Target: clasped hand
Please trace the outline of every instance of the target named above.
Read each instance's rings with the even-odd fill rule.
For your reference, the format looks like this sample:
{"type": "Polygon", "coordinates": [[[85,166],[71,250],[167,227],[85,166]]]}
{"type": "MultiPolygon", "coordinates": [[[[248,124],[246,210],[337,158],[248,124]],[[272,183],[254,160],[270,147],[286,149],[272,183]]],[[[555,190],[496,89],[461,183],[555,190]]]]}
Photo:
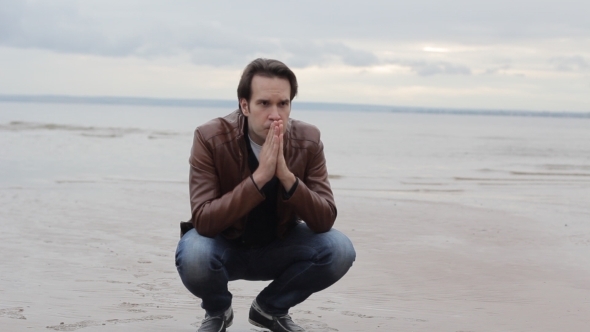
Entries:
{"type": "Polygon", "coordinates": [[[253,180],[260,189],[275,175],[279,180],[287,192],[290,190],[296,180],[294,175],[288,168],[284,157],[283,148],[283,139],[284,141],[283,128],[284,125],[282,120],[278,120],[273,122],[270,127],[266,138],[259,155],[259,165],[253,175],[253,180]]]}

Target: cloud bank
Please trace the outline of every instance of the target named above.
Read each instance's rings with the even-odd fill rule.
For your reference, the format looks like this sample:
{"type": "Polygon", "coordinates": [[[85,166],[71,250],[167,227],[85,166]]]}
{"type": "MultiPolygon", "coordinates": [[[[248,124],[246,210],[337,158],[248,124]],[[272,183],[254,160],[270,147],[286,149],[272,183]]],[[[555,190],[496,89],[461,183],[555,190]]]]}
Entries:
{"type": "MultiPolygon", "coordinates": [[[[590,22],[584,13],[590,12],[590,3],[575,1],[499,1],[477,4],[472,1],[456,0],[446,2],[421,0],[401,3],[386,1],[300,1],[296,3],[261,1],[220,1],[216,2],[190,1],[163,2],[157,1],[48,1],[18,1],[0,0],[0,45],[25,49],[30,48],[50,50],[56,52],[118,57],[134,56],[144,58],[189,54],[192,61],[200,65],[225,66],[241,65],[257,56],[270,56],[284,59],[295,67],[323,66],[334,63],[352,66],[369,66],[383,63],[374,49],[359,47],[357,41],[392,44],[416,40],[474,44],[545,38],[590,38],[590,22]]],[[[404,60],[418,75],[451,74],[470,74],[468,66],[441,62],[427,64],[418,61],[410,65],[412,58],[404,60]]]]}
{"type": "Polygon", "coordinates": [[[590,110],[590,21],[586,18],[590,10],[590,2],[567,0],[503,0],[479,2],[465,0],[365,1],[333,0],[311,1],[212,1],[179,0],[168,2],[152,0],[80,0],[0,0],[0,94],[52,94],[138,96],[181,98],[229,98],[235,94],[236,77],[247,63],[257,57],[277,58],[295,68],[302,84],[301,97],[311,101],[347,102],[442,107],[488,107],[513,109],[590,110]]]}

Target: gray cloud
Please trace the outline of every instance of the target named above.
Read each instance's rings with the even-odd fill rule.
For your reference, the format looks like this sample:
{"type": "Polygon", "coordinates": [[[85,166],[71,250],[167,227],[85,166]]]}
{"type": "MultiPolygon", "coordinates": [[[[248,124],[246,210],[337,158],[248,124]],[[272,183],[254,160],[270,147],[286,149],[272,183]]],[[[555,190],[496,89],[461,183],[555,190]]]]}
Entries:
{"type": "Polygon", "coordinates": [[[246,29],[240,30],[216,21],[197,20],[196,22],[178,22],[172,23],[166,18],[155,18],[148,22],[128,22],[107,16],[99,20],[76,7],[70,6],[55,7],[44,3],[37,3],[35,7],[15,6],[10,2],[2,0],[0,18],[11,18],[2,21],[0,33],[0,44],[13,47],[45,49],[65,53],[91,54],[114,57],[135,56],[149,58],[153,57],[189,53],[193,62],[199,64],[221,66],[241,65],[255,57],[274,57],[283,59],[296,67],[303,67],[338,62],[353,66],[363,66],[377,63],[377,57],[370,52],[352,48],[339,41],[316,40],[305,38],[279,38],[248,33],[246,29]]]}
{"type": "Polygon", "coordinates": [[[104,23],[82,15],[78,11],[74,6],[56,6],[50,3],[39,2],[32,6],[25,6],[23,2],[3,0],[0,4],[1,9],[0,18],[8,18],[7,23],[2,24],[0,32],[0,44],[13,47],[45,49],[65,53],[76,53],[112,56],[131,54],[142,45],[143,37],[127,33],[109,33],[104,23]]]}
{"type": "Polygon", "coordinates": [[[553,64],[555,69],[561,71],[579,71],[586,70],[590,69],[590,62],[583,57],[578,55],[574,56],[557,57],[550,59],[550,63],[553,64]]]}
{"type": "MultiPolygon", "coordinates": [[[[57,52],[89,54],[117,57],[125,56],[154,57],[188,53],[196,64],[219,65],[242,64],[254,56],[279,57],[299,67],[315,65],[321,66],[335,61],[354,66],[365,66],[378,63],[377,57],[368,50],[355,48],[345,41],[365,40],[388,44],[395,48],[395,43],[410,40],[439,40],[443,42],[480,43],[523,38],[583,37],[590,38],[590,21],[586,17],[590,9],[590,2],[567,0],[558,1],[540,0],[499,0],[492,2],[478,3],[468,0],[435,1],[417,0],[411,2],[334,0],[286,2],[275,2],[252,0],[247,2],[222,0],[216,2],[189,0],[166,2],[146,0],[142,1],[86,0],[22,1],[0,0],[0,46],[43,49],[57,52]]],[[[406,64],[419,75],[454,74],[470,74],[469,68],[444,62],[436,63],[415,62],[406,64]]]]}
{"type": "Polygon", "coordinates": [[[378,59],[373,53],[366,51],[351,48],[340,42],[320,41],[294,40],[285,40],[280,42],[280,47],[287,55],[287,61],[289,61],[295,66],[303,67],[311,65],[325,65],[335,62],[339,62],[353,66],[367,66],[379,63],[378,59]]]}
{"type": "Polygon", "coordinates": [[[486,71],[482,74],[485,75],[494,75],[502,72],[511,68],[511,65],[507,64],[503,65],[491,68],[486,69],[486,71]]]}
{"type": "Polygon", "coordinates": [[[10,30],[17,25],[19,20],[23,15],[23,11],[24,7],[23,4],[18,2],[14,3],[7,0],[0,0],[0,38],[2,38],[10,33],[10,30]]]}
{"type": "Polygon", "coordinates": [[[277,40],[244,39],[228,38],[234,42],[207,44],[196,43],[191,49],[193,63],[222,66],[227,65],[241,65],[257,57],[270,57],[279,58],[291,66],[300,68],[316,65],[320,66],[340,62],[352,66],[366,66],[379,63],[378,58],[372,53],[365,51],[354,49],[338,42],[309,41],[296,39],[276,41],[277,40]]]}
{"type": "Polygon", "coordinates": [[[435,62],[419,61],[395,60],[390,63],[400,65],[405,67],[409,67],[412,71],[421,76],[446,75],[471,75],[471,70],[469,67],[465,66],[442,61],[435,62]]]}

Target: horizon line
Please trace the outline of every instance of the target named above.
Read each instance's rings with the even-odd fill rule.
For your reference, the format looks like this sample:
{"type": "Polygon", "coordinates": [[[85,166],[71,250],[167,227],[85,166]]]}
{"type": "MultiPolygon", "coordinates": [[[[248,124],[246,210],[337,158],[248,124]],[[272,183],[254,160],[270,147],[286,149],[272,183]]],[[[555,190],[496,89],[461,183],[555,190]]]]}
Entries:
{"type": "MultiPolygon", "coordinates": [[[[433,114],[478,115],[517,116],[590,118],[590,112],[554,111],[521,110],[507,109],[484,109],[460,108],[401,106],[347,103],[321,102],[303,102],[297,101],[297,109],[307,110],[379,112],[402,113],[433,114]]],[[[0,102],[37,103],[87,104],[118,105],[152,106],[173,107],[233,107],[237,109],[237,101],[220,99],[180,98],[139,97],[123,96],[84,96],[62,95],[35,95],[13,94],[0,94],[0,102]]]]}

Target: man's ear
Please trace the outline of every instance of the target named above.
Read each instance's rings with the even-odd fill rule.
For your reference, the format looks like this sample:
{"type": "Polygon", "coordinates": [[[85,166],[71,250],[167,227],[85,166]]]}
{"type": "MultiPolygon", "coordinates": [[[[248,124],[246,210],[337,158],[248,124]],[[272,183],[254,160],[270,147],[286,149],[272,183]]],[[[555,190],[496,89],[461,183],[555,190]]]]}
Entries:
{"type": "Polygon", "coordinates": [[[248,105],[247,99],[243,98],[240,101],[240,107],[242,112],[245,117],[249,116],[250,112],[248,105]]]}

